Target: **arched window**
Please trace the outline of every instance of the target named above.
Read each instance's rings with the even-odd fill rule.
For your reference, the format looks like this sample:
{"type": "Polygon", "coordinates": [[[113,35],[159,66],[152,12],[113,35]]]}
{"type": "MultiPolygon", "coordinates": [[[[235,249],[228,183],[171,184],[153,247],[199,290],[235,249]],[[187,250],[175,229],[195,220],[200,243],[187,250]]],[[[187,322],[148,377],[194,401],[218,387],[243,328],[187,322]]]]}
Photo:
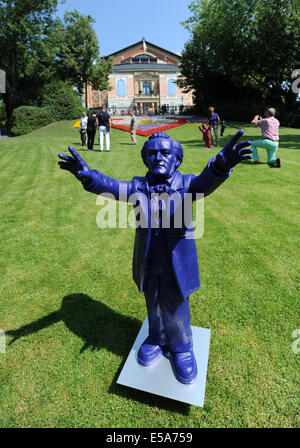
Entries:
{"type": "Polygon", "coordinates": [[[128,58],[122,61],[121,64],[144,64],[157,63],[157,58],[145,53],[142,53],[130,58],[128,58]]]}
{"type": "Polygon", "coordinates": [[[133,59],[132,58],[133,63],[139,63],[143,64],[148,63],[155,63],[157,62],[157,58],[155,58],[152,56],[144,53],[142,54],[135,55],[133,59]]]}
{"type": "Polygon", "coordinates": [[[117,96],[126,96],[126,84],[124,80],[123,79],[119,79],[117,82],[117,96]]]}
{"type": "Polygon", "coordinates": [[[135,58],[139,58],[150,59],[153,57],[145,53],[142,54],[139,54],[135,56],[135,58]]]}
{"type": "Polygon", "coordinates": [[[175,95],[176,95],[176,89],[177,91],[176,86],[177,88],[176,83],[176,79],[169,79],[168,82],[168,96],[175,95]]]}
{"type": "Polygon", "coordinates": [[[143,95],[150,95],[150,82],[146,81],[144,81],[143,84],[143,95]]]}

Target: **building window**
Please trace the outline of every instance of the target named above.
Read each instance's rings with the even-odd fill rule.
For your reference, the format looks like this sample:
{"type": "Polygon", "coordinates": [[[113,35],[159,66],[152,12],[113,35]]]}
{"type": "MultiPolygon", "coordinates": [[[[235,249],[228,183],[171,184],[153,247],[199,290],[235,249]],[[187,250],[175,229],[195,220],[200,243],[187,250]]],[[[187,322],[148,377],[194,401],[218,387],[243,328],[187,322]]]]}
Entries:
{"type": "Polygon", "coordinates": [[[117,82],[117,96],[126,96],[126,84],[124,80],[123,79],[119,79],[117,82]]]}
{"type": "Polygon", "coordinates": [[[143,95],[148,95],[149,97],[150,93],[150,82],[146,81],[144,81],[143,84],[143,95]]]}
{"type": "Polygon", "coordinates": [[[157,58],[155,58],[150,55],[146,54],[139,54],[131,58],[129,58],[122,61],[121,64],[142,64],[157,63],[157,58]]]}
{"type": "Polygon", "coordinates": [[[168,82],[168,96],[172,96],[176,95],[177,86],[176,83],[176,79],[169,79],[168,82]]]}

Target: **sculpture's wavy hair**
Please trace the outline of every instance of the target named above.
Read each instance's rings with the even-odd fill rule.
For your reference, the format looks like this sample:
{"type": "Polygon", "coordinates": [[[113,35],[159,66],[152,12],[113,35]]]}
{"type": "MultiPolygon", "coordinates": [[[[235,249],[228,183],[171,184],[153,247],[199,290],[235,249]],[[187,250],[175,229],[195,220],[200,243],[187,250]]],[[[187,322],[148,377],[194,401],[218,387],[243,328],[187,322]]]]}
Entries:
{"type": "Polygon", "coordinates": [[[153,133],[145,143],[141,151],[141,155],[144,163],[148,168],[147,161],[147,155],[149,143],[152,139],[167,139],[170,141],[172,150],[175,151],[176,157],[177,159],[176,164],[176,168],[178,168],[182,162],[183,158],[183,149],[179,142],[178,143],[175,139],[174,141],[170,136],[163,132],[155,132],[157,133],[153,133]]]}

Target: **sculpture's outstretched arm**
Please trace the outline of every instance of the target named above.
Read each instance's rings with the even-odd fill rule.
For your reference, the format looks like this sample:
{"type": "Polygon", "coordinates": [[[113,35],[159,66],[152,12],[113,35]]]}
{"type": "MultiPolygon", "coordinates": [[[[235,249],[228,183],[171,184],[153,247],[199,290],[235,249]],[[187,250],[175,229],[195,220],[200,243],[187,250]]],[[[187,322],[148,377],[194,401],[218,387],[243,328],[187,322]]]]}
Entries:
{"type": "Polygon", "coordinates": [[[93,175],[92,171],[85,161],[81,157],[75,150],[72,146],[69,146],[68,149],[72,156],[70,156],[63,154],[57,154],[63,161],[59,161],[58,163],[61,169],[64,169],[72,173],[77,179],[81,181],[84,187],[91,183],[93,179],[93,175]]]}
{"type": "Polygon", "coordinates": [[[199,176],[194,177],[191,182],[189,191],[193,193],[202,193],[206,196],[213,192],[219,186],[230,176],[233,167],[244,160],[251,159],[252,150],[248,148],[251,144],[251,141],[246,141],[236,144],[239,138],[243,135],[244,131],[240,129],[236,134],[222,150],[217,155],[210,159],[207,165],[199,176]]]}
{"type": "Polygon", "coordinates": [[[98,171],[90,168],[87,164],[75,150],[75,149],[70,146],[68,148],[71,156],[63,154],[57,155],[63,160],[58,162],[60,168],[70,172],[79,180],[80,180],[85,190],[97,194],[108,193],[112,194],[116,200],[120,200],[120,195],[122,195],[121,200],[126,200],[131,193],[132,183],[122,181],[109,177],[98,171]]]}
{"type": "Polygon", "coordinates": [[[244,132],[243,130],[239,130],[232,138],[227,144],[215,157],[215,168],[224,172],[228,172],[235,166],[239,163],[245,160],[253,158],[251,155],[253,151],[249,147],[252,142],[250,141],[246,141],[236,144],[239,139],[243,134],[244,132]]]}

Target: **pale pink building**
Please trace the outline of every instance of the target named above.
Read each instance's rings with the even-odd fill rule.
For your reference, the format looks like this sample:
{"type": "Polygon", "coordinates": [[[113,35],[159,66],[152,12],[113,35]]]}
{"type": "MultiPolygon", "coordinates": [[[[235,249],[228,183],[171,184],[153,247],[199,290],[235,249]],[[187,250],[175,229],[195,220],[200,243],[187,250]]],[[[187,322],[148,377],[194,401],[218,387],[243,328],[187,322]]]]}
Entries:
{"type": "Polygon", "coordinates": [[[112,112],[120,113],[133,109],[144,112],[150,107],[154,112],[158,112],[162,106],[166,106],[168,112],[178,112],[184,108],[193,106],[193,99],[192,92],[184,93],[182,89],[177,86],[176,81],[181,75],[180,68],[181,56],[164,49],[142,39],[141,41],[115,52],[106,57],[113,57],[113,72],[108,79],[111,87],[111,91],[95,91],[88,87],[88,104],[89,108],[97,108],[104,104],[112,112]]]}

